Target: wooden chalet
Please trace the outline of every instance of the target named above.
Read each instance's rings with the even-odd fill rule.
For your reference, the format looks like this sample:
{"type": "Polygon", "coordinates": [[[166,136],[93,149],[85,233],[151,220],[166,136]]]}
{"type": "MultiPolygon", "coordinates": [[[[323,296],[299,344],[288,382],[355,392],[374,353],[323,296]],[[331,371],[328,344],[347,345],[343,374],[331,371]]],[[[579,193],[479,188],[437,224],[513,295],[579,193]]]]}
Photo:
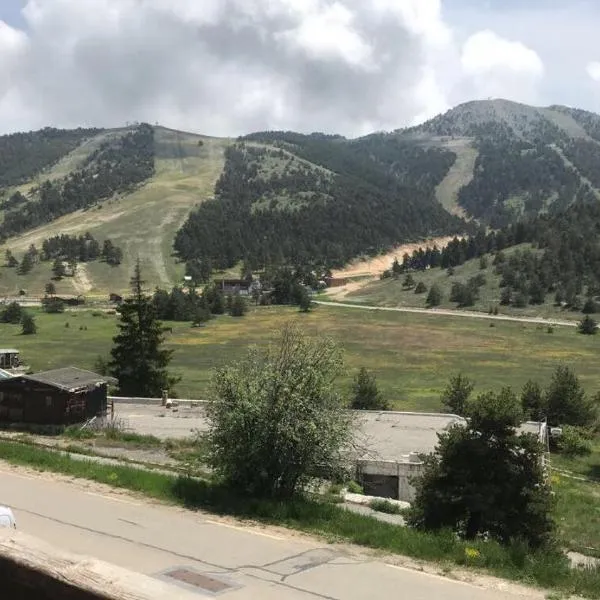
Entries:
{"type": "Polygon", "coordinates": [[[116,380],[89,371],[72,367],[68,367],[34,374],[21,375],[0,379],[0,422],[5,423],[48,425],[65,425],[85,422],[89,418],[106,416],[107,410],[108,384],[116,380]]]}

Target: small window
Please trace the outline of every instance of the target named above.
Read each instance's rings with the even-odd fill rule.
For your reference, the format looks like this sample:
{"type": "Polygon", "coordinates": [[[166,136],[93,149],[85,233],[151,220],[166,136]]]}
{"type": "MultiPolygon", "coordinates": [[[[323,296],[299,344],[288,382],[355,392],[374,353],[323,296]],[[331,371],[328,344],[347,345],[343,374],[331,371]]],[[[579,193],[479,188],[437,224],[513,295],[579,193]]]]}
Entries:
{"type": "Polygon", "coordinates": [[[52,397],[50,396],[46,396],[45,401],[46,399],[46,407],[51,407],[52,405],[52,397]]]}

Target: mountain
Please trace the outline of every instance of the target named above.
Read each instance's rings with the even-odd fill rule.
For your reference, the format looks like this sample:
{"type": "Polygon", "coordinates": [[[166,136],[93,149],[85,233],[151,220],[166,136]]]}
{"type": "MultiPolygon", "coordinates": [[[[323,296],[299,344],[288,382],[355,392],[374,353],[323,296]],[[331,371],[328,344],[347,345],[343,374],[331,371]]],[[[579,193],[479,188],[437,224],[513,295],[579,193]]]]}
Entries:
{"type": "Polygon", "coordinates": [[[600,116],[593,113],[561,106],[538,108],[504,100],[489,100],[463,104],[417,127],[394,133],[402,139],[455,151],[457,158],[448,177],[455,177],[458,183],[442,201],[462,214],[494,227],[506,225],[524,216],[530,216],[543,212],[555,212],[565,209],[576,199],[591,201],[600,198],[600,116]],[[458,175],[454,172],[457,168],[463,170],[458,175]]]}
{"type": "Polygon", "coordinates": [[[148,285],[167,287],[181,281],[186,269],[201,279],[210,269],[238,273],[242,262],[254,270],[271,263],[318,264],[334,268],[357,256],[378,254],[397,244],[439,235],[472,234],[483,227],[501,228],[542,215],[559,215],[575,204],[596,203],[600,195],[600,115],[561,106],[538,108],[502,100],[465,103],[419,126],[352,139],[318,133],[307,135],[284,131],[257,132],[235,139],[215,138],[142,124],[116,129],[45,130],[0,137],[0,252],[10,251],[4,268],[0,268],[0,294],[11,294],[25,288],[31,294],[41,293],[61,260],[69,264],[67,275],[56,283],[60,293],[124,292],[135,260],[140,256],[148,285]]]}

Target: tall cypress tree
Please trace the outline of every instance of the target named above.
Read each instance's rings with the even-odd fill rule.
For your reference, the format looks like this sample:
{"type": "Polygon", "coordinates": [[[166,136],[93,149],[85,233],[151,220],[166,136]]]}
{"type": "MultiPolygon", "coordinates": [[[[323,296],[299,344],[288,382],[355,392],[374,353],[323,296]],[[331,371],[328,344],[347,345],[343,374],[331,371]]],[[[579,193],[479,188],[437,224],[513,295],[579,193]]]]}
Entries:
{"type": "Polygon", "coordinates": [[[167,369],[172,357],[172,351],[163,348],[165,328],[157,318],[155,307],[150,296],[145,294],[140,265],[138,260],[131,280],[132,296],[124,301],[118,309],[120,315],[119,332],[113,339],[113,346],[109,365],[111,375],[118,379],[120,393],[126,396],[151,397],[160,397],[163,390],[170,390],[178,379],[170,376],[167,369]]]}

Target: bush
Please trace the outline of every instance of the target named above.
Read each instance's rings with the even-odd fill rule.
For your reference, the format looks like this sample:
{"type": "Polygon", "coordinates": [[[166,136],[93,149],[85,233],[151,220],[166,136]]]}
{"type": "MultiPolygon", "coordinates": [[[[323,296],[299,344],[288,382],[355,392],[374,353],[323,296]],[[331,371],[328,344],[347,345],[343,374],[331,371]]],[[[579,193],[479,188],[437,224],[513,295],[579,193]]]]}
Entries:
{"type": "Polygon", "coordinates": [[[585,438],[581,429],[573,426],[566,425],[562,429],[562,435],[556,440],[556,448],[559,453],[569,457],[584,456],[591,454],[592,450],[591,442],[585,438]]]}
{"type": "Polygon", "coordinates": [[[426,292],[427,290],[427,288],[425,284],[421,281],[416,285],[415,290],[415,294],[422,294],[426,292]]]}
{"type": "Polygon", "coordinates": [[[347,488],[348,493],[364,495],[364,490],[362,486],[358,483],[353,480],[348,483],[347,488]]]}
{"type": "Polygon", "coordinates": [[[244,360],[216,371],[212,383],[212,399],[207,408],[210,429],[208,434],[209,464],[227,485],[243,493],[265,497],[290,498],[316,478],[334,479],[346,474],[347,466],[342,450],[351,440],[353,431],[352,416],[345,408],[343,399],[335,390],[334,382],[342,367],[341,352],[331,339],[309,339],[297,326],[287,325],[282,330],[277,344],[262,351],[253,348],[244,360]]]}
{"type": "Polygon", "coordinates": [[[53,297],[46,297],[42,299],[42,305],[45,312],[54,314],[61,313],[65,312],[65,304],[63,300],[59,298],[53,297]]]}
{"type": "Polygon", "coordinates": [[[373,499],[369,504],[369,506],[372,510],[388,514],[401,514],[402,508],[397,504],[385,499],[373,499]]]}
{"type": "Polygon", "coordinates": [[[2,312],[0,319],[3,323],[17,324],[21,323],[22,318],[24,313],[23,309],[19,303],[15,302],[10,302],[2,312]]]}

